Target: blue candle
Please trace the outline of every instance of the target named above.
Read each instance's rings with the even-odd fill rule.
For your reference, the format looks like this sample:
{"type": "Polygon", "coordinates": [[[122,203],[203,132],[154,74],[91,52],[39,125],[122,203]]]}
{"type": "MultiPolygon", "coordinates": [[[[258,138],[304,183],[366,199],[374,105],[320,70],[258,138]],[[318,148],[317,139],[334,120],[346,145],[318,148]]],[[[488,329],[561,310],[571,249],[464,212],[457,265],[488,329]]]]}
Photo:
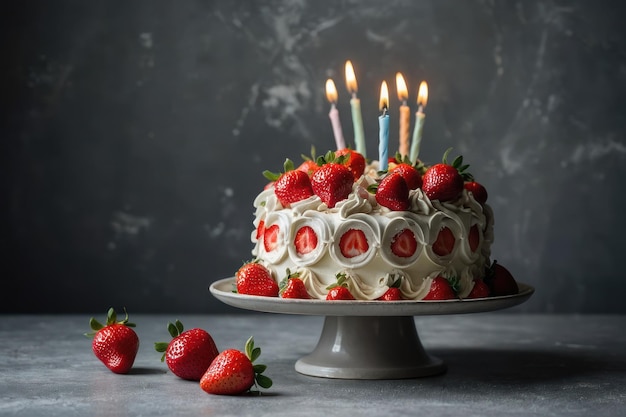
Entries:
{"type": "Polygon", "coordinates": [[[379,171],[385,171],[388,169],[388,152],[389,130],[389,116],[387,112],[389,103],[387,82],[382,81],[379,107],[382,112],[381,116],[379,116],[379,171]]]}

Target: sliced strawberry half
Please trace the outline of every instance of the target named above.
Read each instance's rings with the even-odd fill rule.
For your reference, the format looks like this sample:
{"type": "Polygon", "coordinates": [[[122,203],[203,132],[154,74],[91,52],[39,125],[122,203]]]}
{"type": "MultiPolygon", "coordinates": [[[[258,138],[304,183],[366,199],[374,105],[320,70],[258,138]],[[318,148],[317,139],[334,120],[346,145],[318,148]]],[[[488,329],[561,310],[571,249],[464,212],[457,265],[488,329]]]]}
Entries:
{"type": "Polygon", "coordinates": [[[468,237],[468,241],[469,245],[471,251],[474,252],[477,250],[479,243],[480,238],[479,233],[478,227],[477,225],[473,225],[470,229],[468,237]]]}
{"type": "Polygon", "coordinates": [[[298,254],[303,255],[307,254],[313,251],[317,247],[318,243],[318,238],[315,232],[311,226],[305,226],[298,229],[295,236],[294,243],[295,247],[298,254]]]}
{"type": "Polygon", "coordinates": [[[339,247],[341,252],[344,257],[348,258],[352,258],[360,255],[367,252],[369,248],[367,238],[362,230],[356,229],[350,229],[340,237],[339,247]]]}
{"type": "Polygon", "coordinates": [[[453,232],[447,227],[443,227],[439,232],[438,236],[432,247],[433,252],[439,256],[445,256],[451,254],[454,248],[455,242],[455,238],[453,232]]]}
{"type": "Polygon", "coordinates": [[[278,244],[278,237],[280,230],[278,225],[274,224],[264,230],[264,236],[263,241],[264,247],[266,252],[270,252],[277,248],[278,244]]]}
{"type": "Polygon", "coordinates": [[[398,233],[392,238],[391,245],[391,249],[392,253],[399,257],[408,258],[414,255],[417,249],[417,241],[413,232],[409,229],[404,229],[398,233]]]}
{"type": "Polygon", "coordinates": [[[265,229],[265,224],[263,220],[261,220],[258,225],[257,228],[256,235],[256,239],[258,240],[262,237],[263,237],[265,229]]]}

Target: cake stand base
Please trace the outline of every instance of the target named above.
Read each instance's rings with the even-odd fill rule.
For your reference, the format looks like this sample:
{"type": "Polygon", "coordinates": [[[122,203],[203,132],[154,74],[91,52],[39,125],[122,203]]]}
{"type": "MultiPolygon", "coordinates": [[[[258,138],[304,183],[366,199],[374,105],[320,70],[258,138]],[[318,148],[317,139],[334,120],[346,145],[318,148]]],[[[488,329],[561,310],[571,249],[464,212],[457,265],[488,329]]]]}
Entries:
{"type": "Polygon", "coordinates": [[[295,365],[296,371],[305,375],[328,378],[347,379],[397,379],[422,377],[440,374],[446,372],[446,366],[442,361],[427,354],[420,341],[412,316],[326,316],[321,336],[316,347],[312,353],[298,360],[295,365]]]}

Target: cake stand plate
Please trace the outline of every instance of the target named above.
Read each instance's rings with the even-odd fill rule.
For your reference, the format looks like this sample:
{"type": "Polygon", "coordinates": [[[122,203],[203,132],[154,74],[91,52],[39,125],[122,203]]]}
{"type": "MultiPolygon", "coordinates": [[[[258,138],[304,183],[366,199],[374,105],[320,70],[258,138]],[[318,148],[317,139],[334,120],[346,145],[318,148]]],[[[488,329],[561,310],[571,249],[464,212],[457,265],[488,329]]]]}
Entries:
{"type": "Polygon", "coordinates": [[[298,360],[295,366],[296,371],[309,376],[345,379],[389,379],[410,378],[436,375],[445,372],[446,366],[440,359],[430,356],[423,347],[417,332],[413,316],[420,315],[464,314],[492,311],[512,307],[526,301],[534,292],[534,287],[518,282],[520,291],[516,295],[466,300],[422,301],[334,301],[289,299],[255,296],[234,293],[235,279],[231,277],[210,284],[209,290],[218,300],[235,307],[256,311],[276,313],[326,316],[319,341],[312,353],[298,360]]]}

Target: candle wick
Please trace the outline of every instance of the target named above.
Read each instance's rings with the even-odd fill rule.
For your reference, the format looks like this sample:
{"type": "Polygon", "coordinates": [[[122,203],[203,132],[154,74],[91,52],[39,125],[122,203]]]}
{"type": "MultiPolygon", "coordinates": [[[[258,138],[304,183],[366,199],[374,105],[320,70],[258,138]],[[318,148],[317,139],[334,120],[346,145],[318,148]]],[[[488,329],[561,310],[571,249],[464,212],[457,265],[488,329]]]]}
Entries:
{"type": "Polygon", "coordinates": [[[353,99],[356,99],[357,98],[357,94],[356,91],[353,90],[351,93],[353,99]]]}
{"type": "Polygon", "coordinates": [[[387,115],[387,107],[383,107],[382,117],[383,115],[383,117],[387,115]]]}

